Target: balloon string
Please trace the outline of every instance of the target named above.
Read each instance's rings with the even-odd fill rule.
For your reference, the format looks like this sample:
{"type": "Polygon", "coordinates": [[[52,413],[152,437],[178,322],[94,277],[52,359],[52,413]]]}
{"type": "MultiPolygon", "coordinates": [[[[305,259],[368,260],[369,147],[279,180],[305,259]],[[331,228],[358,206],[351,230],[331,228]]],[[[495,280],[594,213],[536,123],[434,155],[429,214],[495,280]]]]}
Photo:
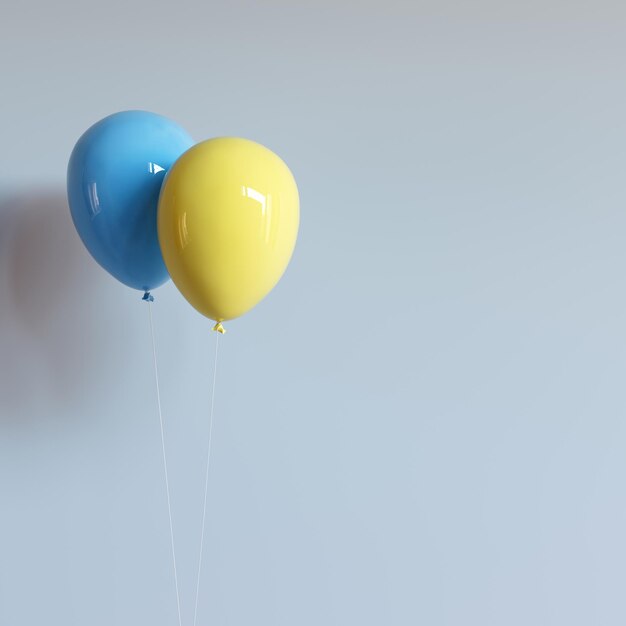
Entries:
{"type": "Polygon", "coordinates": [[[196,626],[197,620],[199,596],[204,540],[206,517],[209,474],[211,451],[211,446],[213,423],[214,407],[218,358],[219,339],[220,333],[216,332],[215,351],[211,400],[209,426],[208,445],[206,467],[203,509],[201,534],[197,578],[195,600],[194,617],[193,626],[196,626]]]}
{"type": "Polygon", "coordinates": [[[158,411],[160,426],[161,443],[167,500],[169,524],[174,577],[177,605],[179,626],[182,626],[179,589],[176,561],[174,537],[172,518],[170,492],[167,462],[166,455],[164,431],[158,371],[154,327],[152,309],[153,298],[147,293],[143,299],[147,301],[148,305],[154,365],[154,370],[158,411]]]}

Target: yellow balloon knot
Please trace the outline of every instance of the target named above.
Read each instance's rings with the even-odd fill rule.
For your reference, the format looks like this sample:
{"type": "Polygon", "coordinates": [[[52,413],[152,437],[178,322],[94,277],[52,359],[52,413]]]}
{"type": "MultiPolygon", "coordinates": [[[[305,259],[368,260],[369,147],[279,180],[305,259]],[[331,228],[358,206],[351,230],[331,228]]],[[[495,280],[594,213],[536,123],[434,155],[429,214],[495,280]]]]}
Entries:
{"type": "Polygon", "coordinates": [[[217,322],[212,329],[212,330],[221,333],[219,334],[224,334],[226,333],[226,329],[223,326],[221,322],[217,322]]]}

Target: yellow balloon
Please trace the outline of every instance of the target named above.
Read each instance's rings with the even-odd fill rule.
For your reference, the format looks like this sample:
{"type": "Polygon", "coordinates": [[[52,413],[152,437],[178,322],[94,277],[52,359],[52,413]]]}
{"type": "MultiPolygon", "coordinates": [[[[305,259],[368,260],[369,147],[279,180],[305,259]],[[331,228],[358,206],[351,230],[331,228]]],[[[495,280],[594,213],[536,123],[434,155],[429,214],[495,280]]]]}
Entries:
{"type": "Polygon", "coordinates": [[[217,322],[216,329],[223,331],[220,322],[238,317],[252,308],[270,292],[285,271],[295,246],[299,223],[299,197],[294,177],[285,163],[274,152],[259,144],[245,139],[228,137],[208,140],[195,145],[181,156],[169,170],[162,187],[158,207],[158,236],[164,260],[172,280],[185,297],[198,311],[217,322]]]}

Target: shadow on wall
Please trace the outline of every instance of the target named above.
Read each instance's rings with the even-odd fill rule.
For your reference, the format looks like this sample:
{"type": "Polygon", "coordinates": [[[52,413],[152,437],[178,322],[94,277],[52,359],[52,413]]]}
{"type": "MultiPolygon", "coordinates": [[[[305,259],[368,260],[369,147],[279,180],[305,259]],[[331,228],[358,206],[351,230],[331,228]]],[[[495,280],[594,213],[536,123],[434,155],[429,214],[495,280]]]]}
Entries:
{"type": "Polygon", "coordinates": [[[90,258],[73,227],[64,190],[52,190],[18,195],[0,200],[0,424],[15,423],[45,418],[71,406],[85,393],[91,367],[98,367],[95,358],[103,345],[94,334],[98,328],[95,320],[101,307],[102,289],[107,287],[100,268],[90,258]]]}

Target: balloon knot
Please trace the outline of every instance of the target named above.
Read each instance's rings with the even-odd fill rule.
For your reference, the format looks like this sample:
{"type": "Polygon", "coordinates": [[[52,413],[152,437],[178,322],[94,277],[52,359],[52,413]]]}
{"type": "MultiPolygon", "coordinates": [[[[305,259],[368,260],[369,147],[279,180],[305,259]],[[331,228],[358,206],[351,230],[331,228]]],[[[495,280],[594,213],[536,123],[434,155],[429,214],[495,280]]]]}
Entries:
{"type": "Polygon", "coordinates": [[[225,334],[226,333],[226,329],[223,326],[221,322],[217,322],[213,327],[212,330],[221,334],[225,334]]]}
{"type": "Polygon", "coordinates": [[[146,291],[143,296],[142,299],[143,301],[152,302],[154,301],[154,298],[149,291],[146,291]]]}

